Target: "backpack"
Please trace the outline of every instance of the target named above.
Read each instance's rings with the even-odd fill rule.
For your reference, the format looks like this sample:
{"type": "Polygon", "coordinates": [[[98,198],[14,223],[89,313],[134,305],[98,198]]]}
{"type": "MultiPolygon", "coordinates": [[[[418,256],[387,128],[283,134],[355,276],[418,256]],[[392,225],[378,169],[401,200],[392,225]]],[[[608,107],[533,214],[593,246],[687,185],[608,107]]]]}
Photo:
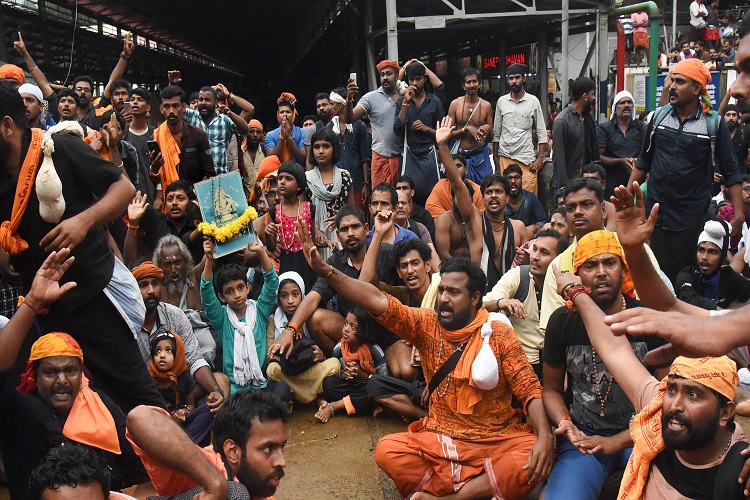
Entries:
{"type": "Polygon", "coordinates": [[[519,286],[513,298],[519,300],[523,304],[528,296],[530,285],[530,265],[519,265],[520,273],[520,281],[519,286]]]}
{"type": "MultiPolygon", "coordinates": [[[[718,112],[714,111],[711,115],[705,114],[708,133],[711,141],[711,171],[709,174],[710,178],[713,178],[713,171],[716,166],[715,155],[716,139],[717,131],[719,127],[720,119],[718,112]]],[[[652,119],[653,126],[649,138],[649,145],[646,152],[649,152],[653,146],[653,141],[655,132],[674,107],[670,103],[663,106],[658,108],[654,112],[652,119]]]]}

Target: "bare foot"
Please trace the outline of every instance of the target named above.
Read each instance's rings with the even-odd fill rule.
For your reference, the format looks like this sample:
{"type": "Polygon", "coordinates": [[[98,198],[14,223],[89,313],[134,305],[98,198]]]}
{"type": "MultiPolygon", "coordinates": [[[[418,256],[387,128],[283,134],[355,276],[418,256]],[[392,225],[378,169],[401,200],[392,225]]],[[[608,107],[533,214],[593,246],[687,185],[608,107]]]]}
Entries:
{"type": "Polygon", "coordinates": [[[411,498],[413,500],[427,500],[441,498],[425,492],[418,492],[414,494],[413,494],[411,498]]]}
{"type": "Polygon", "coordinates": [[[333,416],[333,409],[330,403],[326,401],[321,399],[319,402],[319,408],[315,415],[315,417],[319,419],[322,423],[327,423],[333,416]]]}
{"type": "Polygon", "coordinates": [[[736,414],[740,415],[745,417],[750,416],[750,399],[747,399],[743,401],[736,404],[736,414]]]}
{"type": "Polygon", "coordinates": [[[384,411],[383,407],[378,405],[374,408],[372,413],[372,417],[375,418],[379,417],[383,412],[384,411]]]}

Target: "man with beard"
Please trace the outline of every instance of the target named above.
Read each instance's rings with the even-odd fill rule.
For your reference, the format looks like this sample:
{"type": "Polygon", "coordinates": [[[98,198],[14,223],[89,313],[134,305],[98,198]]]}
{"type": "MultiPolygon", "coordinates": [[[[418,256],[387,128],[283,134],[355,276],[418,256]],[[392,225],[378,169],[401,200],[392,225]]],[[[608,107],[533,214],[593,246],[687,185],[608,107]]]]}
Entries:
{"type": "Polygon", "coordinates": [[[248,130],[247,122],[224,104],[218,105],[221,112],[217,111],[217,92],[213,87],[205,86],[200,89],[197,109],[184,108],[184,119],[192,125],[199,128],[207,134],[214,167],[217,174],[223,174],[229,171],[227,154],[231,138],[237,134],[246,135],[248,130]]]}
{"type": "Polygon", "coordinates": [[[263,391],[247,390],[233,394],[216,414],[213,425],[212,451],[197,447],[165,411],[151,407],[138,407],[128,414],[127,429],[134,448],[146,465],[152,482],[158,495],[181,495],[175,498],[208,498],[242,500],[271,500],[284,474],[285,463],[284,450],[287,440],[286,422],[289,416],[286,404],[273,395],[263,391]]]}
{"type": "Polygon", "coordinates": [[[47,123],[42,121],[44,114],[44,106],[41,88],[31,84],[25,83],[20,86],[18,91],[23,99],[26,110],[26,114],[30,129],[31,128],[39,128],[45,130],[48,128],[47,123]]]}
{"type": "MultiPolygon", "coordinates": [[[[611,474],[623,470],[631,453],[633,444],[628,426],[635,412],[632,405],[612,376],[611,370],[597,356],[597,351],[593,348],[581,315],[561,306],[551,316],[545,337],[544,362],[544,405],[551,422],[556,426],[558,458],[547,483],[545,498],[553,500],[574,498],[582,500],[597,500],[606,480],[611,474]],[[567,401],[564,396],[566,375],[571,396],[567,401]]],[[[578,241],[574,254],[573,273],[580,277],[581,286],[568,288],[563,295],[573,299],[577,293],[586,293],[604,314],[613,314],[639,305],[623,252],[614,233],[604,230],[589,232],[578,241]]],[[[665,343],[658,338],[643,336],[627,338],[629,345],[639,362],[643,363],[646,353],[665,343]]]]}
{"type": "Polygon", "coordinates": [[[607,201],[614,192],[614,188],[627,183],[641,149],[645,135],[646,125],[634,116],[635,105],[632,95],[626,89],[616,95],[613,102],[611,119],[597,126],[597,140],[602,166],[606,169],[607,185],[604,191],[604,196],[607,201]]]}
{"type": "Polygon", "coordinates": [[[480,182],[483,177],[494,170],[490,158],[489,144],[493,138],[492,106],[489,102],[479,97],[481,74],[477,69],[469,67],[462,72],[463,87],[465,91],[465,96],[453,100],[449,107],[448,114],[456,125],[456,129],[452,134],[452,139],[460,141],[457,152],[463,155],[466,160],[467,177],[472,181],[480,182]]]}
{"type": "Polygon", "coordinates": [[[415,198],[418,204],[423,204],[440,178],[435,147],[435,130],[445,115],[443,105],[439,98],[426,90],[427,72],[423,63],[417,61],[407,65],[405,73],[409,85],[403,95],[396,103],[396,112],[393,123],[393,130],[396,135],[403,138],[406,145],[401,172],[405,173],[415,180],[416,193],[415,198]]]}
{"type": "MultiPolygon", "coordinates": [[[[63,88],[58,93],[58,113],[59,111],[61,121],[71,121],[77,119],[77,111],[80,103],[80,99],[77,93],[75,93],[71,88],[63,88]]],[[[84,128],[84,134],[85,132],[85,127],[84,128]]]]}
{"type": "Polygon", "coordinates": [[[207,179],[216,175],[207,134],[199,128],[188,123],[184,118],[185,106],[182,100],[184,94],[181,87],[171,85],[160,91],[160,110],[165,120],[154,132],[154,139],[159,145],[160,151],[152,151],[150,157],[150,175],[159,179],[160,183],[156,189],[153,204],[153,209],[160,210],[163,204],[162,189],[178,179],[183,179],[192,184],[207,179]]]}
{"type": "MultiPolygon", "coordinates": [[[[319,130],[326,126],[330,123],[332,117],[331,104],[328,94],[320,92],[315,96],[317,120],[314,124],[305,129],[304,146],[307,159],[310,154],[312,135],[319,130]]],[[[312,166],[307,162],[306,170],[311,170],[312,166]]]]}
{"type": "Polygon", "coordinates": [[[244,173],[242,173],[243,187],[246,198],[250,199],[253,194],[256,187],[257,180],[260,164],[266,157],[262,143],[264,135],[263,126],[259,120],[255,119],[251,119],[248,123],[248,131],[241,145],[244,173]]]}
{"type": "Polygon", "coordinates": [[[371,187],[384,182],[391,183],[399,170],[403,145],[402,139],[395,134],[393,128],[393,118],[396,111],[396,102],[399,98],[398,77],[400,66],[395,60],[383,60],[377,64],[377,70],[380,76],[381,86],[377,89],[368,93],[361,97],[355,107],[354,100],[358,90],[356,81],[349,80],[347,87],[347,121],[353,122],[368,116],[372,129],[372,138],[371,187]]]}
{"type": "MultiPolygon", "coordinates": [[[[271,349],[271,355],[278,353],[290,355],[293,335],[305,325],[314,341],[328,356],[341,337],[345,315],[352,306],[350,301],[338,296],[338,313],[327,309],[326,304],[338,294],[320,277],[297,308],[288,326],[271,349]]],[[[346,204],[338,211],[335,221],[339,241],[343,249],[336,251],[327,261],[340,272],[355,279],[359,277],[366,253],[367,226],[364,213],[356,206],[346,204]]],[[[392,282],[392,265],[389,251],[380,252],[376,274],[385,281],[392,282]]],[[[388,345],[380,345],[384,352],[398,339],[392,339],[388,345]]]]}
{"type": "MultiPolygon", "coordinates": [[[[379,212],[384,211],[394,212],[398,204],[398,195],[394,187],[390,184],[382,183],[374,188],[372,195],[372,199],[369,205],[369,209],[370,215],[373,220],[379,212]]],[[[393,230],[383,235],[383,242],[390,244],[394,244],[406,239],[418,239],[419,237],[416,233],[400,225],[396,225],[389,228],[393,230]]],[[[368,233],[366,241],[369,244],[374,235],[375,228],[373,227],[368,233]]]]}
{"type": "Polygon", "coordinates": [[[710,203],[714,168],[717,167],[733,205],[732,236],[740,236],[743,219],[743,205],[739,169],[728,128],[724,120],[711,107],[706,85],[710,82],[710,73],[697,58],[680,61],[674,68],[672,77],[665,80],[664,91],[669,93],[669,104],[657,109],[649,123],[643,148],[628,182],[628,188],[635,181],[642,183],[648,174],[647,211],[659,202],[659,215],[650,243],[668,278],[674,281],[677,271],[695,262],[693,250],[695,242],[703,227],[704,217],[710,203]]]}
{"type": "MultiPolygon", "coordinates": [[[[403,191],[397,191],[398,201],[394,211],[394,221],[399,227],[407,229],[411,231],[418,236],[420,240],[426,244],[434,251],[433,241],[429,232],[425,226],[411,218],[411,210],[408,195],[403,191]]],[[[439,267],[439,260],[437,264],[439,267]]]]}
{"type": "MultiPolygon", "coordinates": [[[[409,217],[414,220],[423,224],[428,231],[433,242],[435,238],[435,227],[434,220],[431,214],[422,206],[414,203],[413,199],[415,192],[415,185],[413,179],[405,175],[397,175],[393,183],[398,193],[403,192],[406,196],[409,211],[411,215],[409,217]]],[[[465,176],[465,168],[464,173],[465,176]]]]}
{"type": "Polygon", "coordinates": [[[199,282],[202,266],[194,266],[194,260],[184,242],[177,236],[170,234],[160,238],[154,252],[153,261],[164,273],[164,283],[166,296],[164,301],[185,311],[189,309],[199,311],[203,309],[200,300],[199,291],[194,285],[199,282]]]}
{"type": "Polygon", "coordinates": [[[599,159],[599,151],[597,147],[596,126],[592,112],[596,96],[595,92],[596,84],[591,80],[585,77],[580,77],[575,80],[570,88],[572,101],[565,107],[555,119],[552,135],[554,153],[553,160],[555,175],[553,185],[557,188],[566,188],[570,180],[581,177],[581,166],[599,159]]]}
{"type": "Polygon", "coordinates": [[[433,498],[456,494],[466,498],[520,498],[546,478],[554,460],[553,444],[548,422],[541,400],[541,387],[523,352],[521,345],[512,329],[499,321],[488,322],[488,312],[481,307],[481,298],[486,285],[486,277],[477,264],[461,257],[444,262],[441,267],[441,283],[437,290],[437,308],[410,308],[366,282],[349,277],[321,259],[304,224],[298,222],[298,230],[304,253],[310,265],[341,297],[366,310],[382,325],[417,346],[428,385],[429,412],[427,417],[411,425],[408,432],[389,435],[380,440],[375,450],[375,462],[393,480],[402,497],[433,498]],[[474,363],[491,370],[494,383],[481,384],[485,389],[478,388],[471,368],[474,363]],[[492,353],[485,364],[477,357],[483,343],[481,329],[485,332],[492,353]],[[519,405],[531,425],[523,422],[519,405]],[[519,404],[514,408],[511,403],[514,396],[519,404]],[[463,362],[456,367],[460,355],[463,362]]]}
{"type": "Polygon", "coordinates": [[[110,83],[110,91],[111,97],[110,101],[112,108],[118,112],[128,123],[132,118],[131,111],[126,109],[125,102],[129,100],[132,89],[132,85],[127,81],[123,79],[116,79],[110,83]]]}
{"type": "MultiPolygon", "coordinates": [[[[585,325],[592,346],[637,412],[630,424],[630,433],[635,444],[620,487],[620,499],[649,498],[703,498],[744,499],[743,489],[748,467],[741,451],[748,447],[740,426],[734,422],[735,408],[734,399],[738,381],[736,364],[725,356],[695,358],[679,357],[671,364],[668,375],[660,381],[649,373],[635,354],[627,337],[613,335],[604,320],[606,314],[587,293],[578,292],[570,297],[585,325]]],[[[558,291],[580,285],[580,278],[573,274],[555,272],[558,291]]],[[[632,195],[622,196],[632,208],[632,195]]],[[[708,330],[696,329],[704,338],[708,330]]],[[[644,314],[640,308],[630,313],[644,314]]],[[[641,227],[644,217],[637,223],[641,227]]],[[[651,219],[648,225],[654,227],[651,219]]]]}
{"type": "Polygon", "coordinates": [[[180,336],[184,343],[186,359],[190,373],[201,390],[196,394],[195,401],[206,395],[207,406],[214,412],[220,408],[230,390],[228,377],[220,373],[214,374],[202,353],[199,344],[189,320],[179,308],[169,304],[161,302],[160,298],[163,294],[163,286],[164,272],[152,262],[145,261],[130,270],[137,281],[146,311],[144,322],[137,337],[138,344],[145,364],[149,365],[150,355],[150,342],[157,334],[162,329],[172,332],[180,336]]]}
{"type": "Polygon", "coordinates": [[[547,144],[541,139],[535,153],[531,131],[535,130],[537,138],[547,137],[544,114],[539,101],[535,96],[526,92],[524,86],[528,69],[525,65],[516,63],[509,66],[506,71],[507,82],[511,90],[509,94],[498,98],[494,121],[494,137],[493,152],[497,170],[502,173],[509,164],[518,164],[524,172],[523,179],[523,187],[526,191],[537,194],[537,176],[545,157],[550,155],[547,144]]]}
{"type": "Polygon", "coordinates": [[[520,220],[525,226],[529,237],[533,237],[548,221],[548,217],[541,203],[535,194],[529,192],[523,189],[523,170],[516,164],[510,164],[505,169],[503,174],[508,184],[508,199],[505,209],[505,214],[511,219],[520,220]]]}
{"type": "Polygon", "coordinates": [[[542,374],[541,350],[544,344],[544,331],[539,326],[539,315],[543,293],[544,279],[550,263],[568,247],[568,240],[553,228],[539,231],[536,238],[529,241],[529,264],[515,267],[505,274],[483,299],[483,307],[491,312],[502,311],[508,315],[511,323],[519,338],[526,354],[527,358],[539,380],[542,381],[542,374]]]}
{"type": "Polygon", "coordinates": [[[731,137],[732,143],[737,159],[740,174],[744,174],[747,169],[746,161],[748,150],[748,139],[746,129],[742,126],[737,105],[733,104],[729,104],[724,107],[724,112],[723,116],[731,137]]]}

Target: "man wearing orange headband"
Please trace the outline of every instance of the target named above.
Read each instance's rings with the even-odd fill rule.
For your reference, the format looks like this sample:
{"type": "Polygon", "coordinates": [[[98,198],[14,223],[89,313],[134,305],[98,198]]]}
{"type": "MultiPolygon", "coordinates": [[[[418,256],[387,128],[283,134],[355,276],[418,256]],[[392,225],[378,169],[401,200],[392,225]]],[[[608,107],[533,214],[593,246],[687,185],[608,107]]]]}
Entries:
{"type": "Polygon", "coordinates": [[[25,498],[31,472],[44,458],[49,450],[64,443],[75,442],[104,451],[105,459],[118,478],[117,488],[145,480],[145,471],[125,436],[125,416],[115,403],[102,392],[89,387],[87,378],[83,371],[84,354],[79,344],[69,335],[57,332],[44,335],[33,344],[18,389],[12,369],[13,365],[26,361],[17,357],[28,332],[32,331],[37,311],[48,307],[77,286],[74,282],[60,285],[59,280],[74,262],[67,248],[49,255],[37,273],[21,307],[0,332],[0,439],[11,498],[25,498]]]}
{"type": "Polygon", "coordinates": [[[288,161],[295,161],[305,166],[305,150],[304,143],[305,131],[294,124],[297,115],[296,106],[297,101],[294,95],[284,91],[277,100],[277,116],[279,128],[273,130],[266,134],[265,143],[266,156],[277,155],[281,162],[288,161]]]}
{"type": "Polygon", "coordinates": [[[248,130],[245,138],[241,145],[243,158],[243,164],[244,172],[242,172],[243,186],[245,192],[245,196],[249,199],[254,198],[256,184],[260,165],[266,157],[262,143],[264,138],[264,133],[263,126],[259,120],[255,119],[251,119],[248,123],[248,130]]]}
{"type": "MultiPolygon", "coordinates": [[[[725,356],[714,358],[707,357],[698,359],[679,357],[672,363],[668,375],[660,381],[651,375],[635,354],[628,339],[623,336],[614,336],[604,321],[605,314],[587,293],[576,293],[571,300],[585,323],[592,345],[638,413],[630,423],[630,432],[634,445],[620,488],[619,500],[701,498],[730,499],[744,498],[743,485],[737,482],[746,459],[739,453],[748,446],[740,426],[734,423],[735,405],[733,401],[738,381],[735,363],[725,356]]],[[[580,283],[580,279],[573,274],[556,272],[558,291],[580,283]]]]}
{"type": "Polygon", "coordinates": [[[651,247],[666,275],[673,283],[679,270],[695,263],[694,244],[703,229],[704,217],[711,198],[711,185],[716,171],[721,174],[724,187],[732,201],[735,216],[732,222],[732,236],[739,235],[743,220],[743,204],[739,169],[729,130],[723,118],[712,109],[707,89],[711,76],[704,64],[699,59],[685,59],[677,64],[665,81],[663,95],[669,97],[669,104],[657,109],[647,129],[642,151],[630,176],[628,188],[632,189],[633,180],[643,183],[648,174],[647,213],[658,202],[660,206],[656,226],[650,241],[651,247]]]}
{"type": "MultiPolygon", "coordinates": [[[[633,405],[613,378],[609,369],[592,345],[581,315],[570,307],[564,306],[552,313],[547,327],[543,353],[544,363],[544,405],[551,422],[556,426],[558,457],[548,481],[545,496],[547,500],[565,499],[596,500],[608,476],[625,468],[633,446],[628,427],[631,418],[635,413],[633,405]],[[564,398],[566,374],[572,397],[569,401],[564,398]]],[[[604,230],[589,232],[578,241],[574,253],[573,272],[580,277],[581,285],[568,288],[563,295],[571,298],[580,293],[587,293],[599,309],[608,314],[639,306],[623,251],[614,233],[604,230]]],[[[663,340],[650,336],[629,338],[631,350],[640,363],[648,351],[664,344],[663,340]]]]}

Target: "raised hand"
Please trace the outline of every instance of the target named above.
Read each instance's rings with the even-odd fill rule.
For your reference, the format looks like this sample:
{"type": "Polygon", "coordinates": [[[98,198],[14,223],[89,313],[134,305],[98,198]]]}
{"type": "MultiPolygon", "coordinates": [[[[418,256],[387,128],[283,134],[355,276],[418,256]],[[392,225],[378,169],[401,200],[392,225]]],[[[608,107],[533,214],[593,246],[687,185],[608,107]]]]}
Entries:
{"type": "Polygon", "coordinates": [[[44,309],[50,304],[56,301],[66,293],[78,285],[74,282],[68,282],[60,287],[59,281],[75,260],[75,257],[69,257],[70,253],[70,248],[63,248],[56,252],[54,251],[48,255],[33,279],[30,289],[25,298],[29,303],[36,310],[44,309]]]}
{"type": "Polygon", "coordinates": [[[228,98],[230,93],[226,86],[221,83],[217,83],[215,87],[213,88],[217,88],[219,92],[219,97],[223,97],[228,98]]]}
{"type": "Polygon", "coordinates": [[[296,230],[295,234],[298,238],[301,244],[303,254],[311,268],[317,273],[321,275],[326,275],[330,270],[331,266],[325,262],[324,262],[311,238],[307,225],[304,221],[298,220],[296,222],[296,230]]]}
{"type": "Polygon", "coordinates": [[[170,85],[175,85],[179,84],[182,80],[181,79],[181,72],[178,70],[172,70],[168,71],[168,80],[170,85]]]}
{"type": "Polygon", "coordinates": [[[435,139],[437,144],[448,144],[452,132],[454,128],[452,124],[452,120],[450,116],[446,116],[438,123],[438,127],[436,129],[435,139]]]}
{"type": "Polygon", "coordinates": [[[214,258],[215,249],[215,245],[211,239],[207,237],[204,237],[203,246],[203,250],[205,255],[206,261],[205,266],[208,267],[213,268],[215,263],[214,258]]]}
{"type": "Polygon", "coordinates": [[[132,53],[133,53],[135,44],[134,43],[132,39],[132,35],[129,33],[124,37],[123,46],[123,51],[126,57],[131,57],[132,53]]]}
{"type": "Polygon", "coordinates": [[[347,99],[354,99],[358,92],[358,87],[354,79],[349,79],[347,83],[347,99]]]}
{"type": "Polygon", "coordinates": [[[375,232],[376,234],[385,235],[393,226],[394,222],[393,211],[388,210],[384,210],[379,212],[375,215],[374,226],[375,232]]]}
{"type": "Polygon", "coordinates": [[[561,272],[556,264],[552,264],[553,272],[557,282],[557,291],[558,295],[562,296],[562,292],[569,283],[581,284],[581,279],[576,275],[570,272],[566,273],[561,272]]]}
{"type": "Polygon", "coordinates": [[[631,192],[623,186],[615,187],[615,195],[611,197],[611,201],[615,206],[616,212],[617,236],[622,247],[637,247],[646,243],[653,232],[658,214],[659,204],[654,205],[648,218],[645,213],[645,206],[643,194],[638,183],[634,182],[632,186],[635,196],[635,202],[631,192]]]}
{"type": "Polygon", "coordinates": [[[149,204],[147,201],[147,196],[139,191],[136,194],[136,195],[128,206],[127,213],[129,222],[135,224],[139,223],[142,218],[145,214],[147,208],[149,204]]]}
{"type": "Polygon", "coordinates": [[[19,30],[18,35],[19,40],[14,42],[13,45],[15,50],[22,56],[26,55],[28,52],[24,42],[20,31],[19,30]]]}

